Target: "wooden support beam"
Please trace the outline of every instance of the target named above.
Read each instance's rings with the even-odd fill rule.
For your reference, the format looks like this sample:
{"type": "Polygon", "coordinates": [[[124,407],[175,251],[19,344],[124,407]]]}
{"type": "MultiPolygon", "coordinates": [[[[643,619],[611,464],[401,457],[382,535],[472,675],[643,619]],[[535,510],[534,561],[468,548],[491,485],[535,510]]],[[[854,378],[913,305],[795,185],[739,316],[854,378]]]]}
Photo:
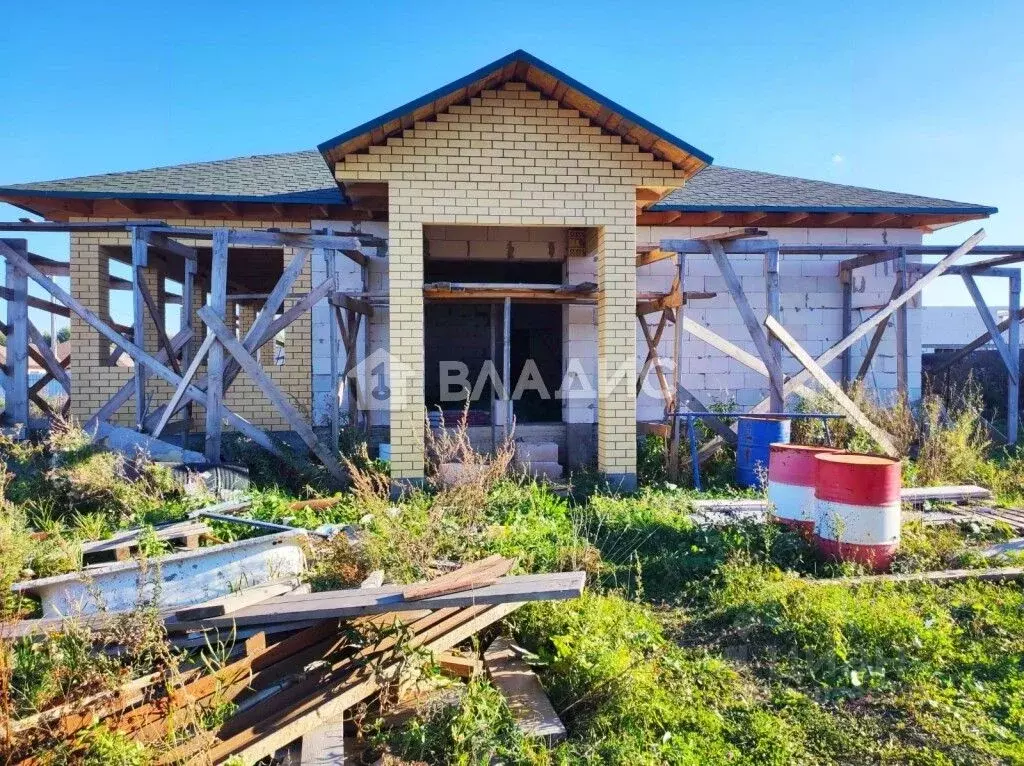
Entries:
{"type": "Polygon", "coordinates": [[[165,318],[144,281],[140,281],[138,287],[147,310],[153,321],[161,347],[168,353],[168,360],[172,368],[177,374],[181,374],[181,368],[165,328],[165,318]]]}
{"type": "Polygon", "coordinates": [[[897,248],[891,247],[882,251],[866,253],[847,260],[842,261],[839,265],[840,271],[851,271],[858,268],[870,266],[896,259],[898,256],[897,248]]]}
{"type": "Polygon", "coordinates": [[[1010,349],[998,329],[996,321],[988,307],[973,276],[967,273],[963,273],[962,278],[984,324],[992,342],[1004,364],[1010,380],[1015,383],[1019,382],[1019,370],[1015,370],[1010,356],[1010,349]]]}
{"type": "Polygon", "coordinates": [[[151,229],[143,229],[142,233],[149,245],[157,249],[177,256],[191,262],[196,263],[198,259],[197,253],[195,248],[183,244],[171,238],[162,232],[151,229]]]}
{"type": "MultiPolygon", "coordinates": [[[[896,358],[897,386],[899,394],[906,399],[909,395],[909,343],[908,336],[909,328],[908,307],[906,303],[896,311],[896,358]]],[[[906,291],[909,277],[907,255],[905,248],[898,248],[896,263],[896,287],[899,295],[906,291]]]]}
{"type": "MultiPolygon", "coordinates": [[[[316,437],[310,425],[306,422],[301,414],[280,390],[258,363],[226,327],[213,306],[202,307],[198,313],[220,343],[235,359],[246,373],[260,388],[277,410],[314,454],[319,458],[333,478],[342,483],[347,482],[347,476],[337,460],[334,450],[324,447],[316,437]]],[[[210,386],[215,385],[212,376],[210,386]]]]}
{"type": "MultiPolygon", "coordinates": [[[[134,377],[121,387],[84,425],[86,431],[94,430],[98,422],[107,421],[132,397],[134,389],[134,377]]],[[[182,330],[172,340],[172,345],[176,350],[180,349],[192,339],[192,330],[182,330]]],[[[154,356],[155,360],[161,363],[166,362],[166,352],[162,349],[154,356]]],[[[116,345],[116,353],[124,353],[124,348],[116,345]]]]}
{"type": "Polygon", "coordinates": [[[636,265],[638,268],[644,266],[659,262],[659,261],[675,257],[676,253],[672,251],[654,248],[654,249],[638,252],[636,259],[636,265]]]}
{"type": "MultiPolygon", "coordinates": [[[[937,374],[959,361],[969,354],[987,344],[992,336],[989,332],[985,332],[943,360],[933,368],[932,373],[937,374]]],[[[1008,317],[996,326],[1000,333],[1007,330],[1014,322],[1019,323],[1024,320],[1024,308],[1015,314],[1010,313],[1008,317]]]]}
{"type": "Polygon", "coordinates": [[[152,432],[153,438],[158,438],[166,426],[176,410],[178,405],[185,397],[187,390],[192,383],[199,369],[215,342],[215,338],[212,333],[206,336],[195,356],[191,361],[169,402],[164,406],[160,418],[152,432]]]}
{"type": "Polygon", "coordinates": [[[824,370],[774,317],[768,315],[765,324],[772,334],[779,339],[786,348],[829,394],[851,419],[873,439],[888,456],[896,458],[899,454],[890,436],[868,419],[857,406],[828,375],[824,370]]]}
{"type": "MultiPolygon", "coordinates": [[[[26,298],[28,306],[35,309],[65,317],[70,317],[70,312],[68,308],[57,303],[38,298],[29,294],[26,298]]],[[[6,300],[11,292],[5,287],[0,287],[0,296],[6,300]]]]}
{"type": "MultiPolygon", "coordinates": [[[[1007,435],[1009,445],[1017,444],[1019,433],[1020,390],[1020,324],[1012,321],[1009,326],[1008,341],[1011,374],[1008,375],[1007,412],[1007,435]]],[[[1019,272],[1016,276],[1011,277],[1009,287],[1009,316],[1017,316],[1020,311],[1022,278],[1019,272]]]]}
{"type": "Polygon", "coordinates": [[[49,376],[57,380],[64,389],[70,394],[71,390],[71,380],[65,368],[58,359],[42,334],[26,316],[26,327],[30,343],[36,347],[29,346],[29,353],[46,371],[49,376]]]}
{"type": "MultiPolygon", "coordinates": [[[[129,354],[137,364],[141,364],[173,386],[177,386],[182,379],[155,356],[148,353],[142,348],[127,340],[57,284],[29,264],[27,260],[0,240],[0,256],[17,265],[34,281],[46,290],[56,299],[65,304],[81,319],[109,341],[129,354]]],[[[276,456],[284,457],[284,453],[266,433],[225,407],[223,415],[230,425],[276,456]]],[[[193,386],[187,392],[188,396],[203,406],[207,406],[207,397],[205,392],[193,386]]],[[[112,400],[104,408],[111,404],[112,400]]]]}
{"type": "MultiPolygon", "coordinates": [[[[673,382],[671,399],[665,402],[666,409],[671,408],[672,413],[678,412],[684,390],[681,371],[684,341],[683,328],[685,306],[682,302],[676,310],[674,319],[673,356],[673,382]]],[[[679,469],[679,455],[681,438],[679,417],[673,415],[670,422],[670,439],[668,447],[668,475],[673,481],[678,481],[679,469]]],[[[686,254],[677,254],[677,271],[675,280],[681,293],[686,285],[686,254]]],[[[667,310],[663,315],[663,319],[668,320],[669,314],[667,310]]]]}
{"type": "MultiPolygon", "coordinates": [[[[222,399],[224,392],[224,347],[220,344],[212,344],[207,359],[207,394],[205,448],[206,457],[212,463],[217,464],[221,461],[222,423],[222,399]]],[[[210,290],[210,312],[217,321],[223,321],[226,310],[226,296],[229,260],[229,230],[219,229],[213,233],[210,290]]],[[[204,319],[209,328],[210,321],[204,319]]]]}
{"type": "MultiPolygon", "coordinates": [[[[194,325],[194,319],[193,308],[195,304],[195,283],[198,267],[197,261],[186,260],[184,264],[182,290],[181,329],[192,333],[194,325]]],[[[190,399],[185,409],[182,438],[183,443],[187,443],[192,422],[193,410],[190,399]]],[[[187,343],[182,347],[181,358],[181,363],[186,369],[192,365],[192,343],[187,343]]]]}
{"type": "MultiPolygon", "coordinates": [[[[334,321],[329,321],[329,371],[330,381],[329,422],[331,439],[330,443],[333,450],[338,448],[340,436],[339,377],[340,372],[338,358],[339,325],[344,336],[344,328],[340,310],[336,305],[328,312],[334,316],[334,321]]],[[[326,277],[337,279],[334,251],[327,249],[318,249],[319,253],[324,262],[326,277]]]]}
{"type": "Polygon", "coordinates": [[[369,316],[373,317],[374,313],[373,306],[367,301],[358,297],[348,295],[342,292],[335,292],[331,297],[331,301],[334,305],[339,306],[345,309],[369,316]]]}
{"type": "MultiPolygon", "coordinates": [[[[775,247],[765,252],[766,296],[766,306],[768,315],[781,322],[781,294],[779,282],[779,249],[775,247]]],[[[770,406],[771,412],[783,412],[785,407],[785,401],[782,393],[785,381],[782,376],[781,347],[779,339],[769,336],[769,352],[774,363],[767,365],[769,372],[770,406]]]]}
{"type": "MultiPolygon", "coordinates": [[[[4,421],[10,426],[21,425],[27,430],[29,419],[28,369],[29,353],[28,318],[28,274],[15,259],[8,256],[5,274],[5,284],[9,293],[6,303],[6,322],[8,330],[6,338],[7,361],[3,384],[4,394],[4,421]]],[[[16,255],[27,263],[27,241],[23,239],[7,239],[0,242],[9,252],[16,255]]]]}
{"type": "Polygon", "coordinates": [[[511,396],[512,391],[511,372],[511,323],[512,319],[511,308],[511,299],[506,297],[504,301],[503,312],[503,358],[502,391],[505,412],[504,437],[506,443],[511,437],[513,426],[513,404],[511,396]]]}
{"type": "MultiPolygon", "coordinates": [[[[138,229],[133,229],[131,233],[133,309],[133,342],[141,348],[145,348],[145,308],[142,293],[144,270],[148,265],[148,244],[142,232],[138,229]]],[[[136,428],[142,432],[146,413],[146,367],[137,364],[134,369],[136,410],[136,428]]]]}
{"type": "Polygon", "coordinates": [[[743,227],[745,228],[731,229],[724,232],[719,232],[699,236],[692,238],[696,241],[707,242],[717,241],[718,242],[727,242],[754,237],[762,237],[767,235],[768,231],[753,227],[743,227]]]}
{"type": "MultiPolygon", "coordinates": [[[[840,271],[840,278],[842,297],[842,336],[846,336],[852,329],[853,312],[852,303],[852,274],[847,271],[840,271]]],[[[852,349],[846,349],[841,356],[841,378],[840,383],[844,389],[848,388],[852,381],[851,375],[852,371],[852,349]]]]}
{"type": "Polygon", "coordinates": [[[780,364],[773,354],[768,339],[745,294],[741,281],[737,275],[720,241],[709,241],[707,245],[715,261],[752,340],[769,371],[769,380],[773,397],[772,402],[785,400],[782,384],[785,378],[780,364]]]}
{"type": "MultiPolygon", "coordinates": [[[[888,321],[879,323],[875,328],[867,350],[863,358],[854,381],[859,382],[865,378],[869,370],[874,357],[883,338],[888,325],[888,321]]],[[[902,287],[901,283],[898,279],[895,283],[890,296],[890,303],[898,297],[902,291],[902,287]]],[[[844,337],[850,334],[848,330],[844,332],[844,337]]],[[[847,353],[851,350],[849,348],[843,353],[847,353]]]]}

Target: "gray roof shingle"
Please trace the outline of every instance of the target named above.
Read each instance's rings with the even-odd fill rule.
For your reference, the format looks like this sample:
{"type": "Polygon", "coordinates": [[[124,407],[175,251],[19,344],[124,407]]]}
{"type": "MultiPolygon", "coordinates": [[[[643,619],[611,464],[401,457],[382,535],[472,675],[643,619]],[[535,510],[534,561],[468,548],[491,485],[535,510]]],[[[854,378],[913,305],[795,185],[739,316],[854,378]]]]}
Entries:
{"type": "Polygon", "coordinates": [[[991,214],[997,212],[996,208],[914,195],[712,165],[700,171],[683,186],[649,209],[653,211],[743,211],[858,212],[898,212],[908,214],[991,214]]]}
{"type": "Polygon", "coordinates": [[[40,196],[156,198],[315,204],[343,204],[343,197],[321,154],[314,150],[297,152],[250,156],[210,162],[193,163],[135,171],[97,175],[0,187],[0,192],[24,193],[37,192],[40,196]]]}
{"type": "MultiPolygon", "coordinates": [[[[321,154],[314,150],[288,153],[260,155],[118,173],[114,173],[0,187],[0,193],[59,197],[196,199],[307,204],[344,204],[345,200],[321,154]]],[[[905,214],[993,214],[997,208],[953,201],[712,165],[697,173],[688,183],[649,209],[653,211],[710,211],[897,212],[905,214]]]]}

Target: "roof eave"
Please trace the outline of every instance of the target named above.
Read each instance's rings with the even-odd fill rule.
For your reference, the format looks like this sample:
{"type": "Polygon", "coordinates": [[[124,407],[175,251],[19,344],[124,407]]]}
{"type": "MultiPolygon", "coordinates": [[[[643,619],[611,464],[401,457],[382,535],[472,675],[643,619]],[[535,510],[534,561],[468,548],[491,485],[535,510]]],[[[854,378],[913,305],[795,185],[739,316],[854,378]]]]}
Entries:
{"type": "Polygon", "coordinates": [[[788,205],[676,205],[669,203],[659,203],[648,208],[650,212],[733,212],[737,213],[750,212],[816,213],[882,214],[889,213],[907,215],[958,215],[989,216],[998,213],[998,208],[985,206],[940,207],[890,206],[810,206],[788,205]]]}

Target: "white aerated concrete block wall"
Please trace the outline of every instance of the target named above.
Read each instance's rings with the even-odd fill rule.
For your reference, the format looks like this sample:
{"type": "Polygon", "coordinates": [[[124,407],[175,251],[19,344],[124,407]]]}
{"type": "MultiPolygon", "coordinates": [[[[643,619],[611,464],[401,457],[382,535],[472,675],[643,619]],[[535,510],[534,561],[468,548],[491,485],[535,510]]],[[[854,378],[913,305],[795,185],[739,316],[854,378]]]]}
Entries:
{"type": "MultiPolygon", "coordinates": [[[[822,353],[842,338],[842,289],[838,277],[838,263],[852,255],[783,255],[780,260],[782,323],[813,357],[822,353]]],[[[768,395],[766,378],[694,337],[685,334],[681,364],[681,383],[707,405],[733,401],[740,409],[752,406],[768,395]]],[[[756,356],[757,352],[711,256],[688,255],[684,290],[717,293],[716,297],[688,304],[685,315],[756,356]]],[[[786,229],[768,229],[768,236],[784,244],[920,244],[922,234],[916,230],[834,229],[786,229]]],[[[853,286],[854,327],[888,301],[895,279],[892,262],[856,270],[853,286]]],[[[877,352],[867,382],[881,399],[891,398],[897,393],[894,318],[877,352]]],[[[756,315],[766,315],[764,256],[729,256],[756,315]]],[[[908,329],[910,398],[920,397],[920,298],[910,304],[908,329]]],[[[675,261],[670,259],[638,269],[638,291],[667,292],[675,275],[675,261]]],[[[655,420],[662,417],[664,406],[654,371],[650,372],[636,409],[640,420],[655,420]]],[[[639,227],[637,243],[657,243],[663,238],[685,239],[723,230],[712,228],[675,228],[639,227]]],[[[668,366],[673,358],[673,326],[667,327],[659,345],[659,353],[668,366]]],[[[853,347],[852,370],[856,374],[871,335],[853,347]]],[[[646,342],[637,328],[637,369],[646,357],[646,342]]],[[[783,366],[788,375],[800,370],[799,364],[784,349],[783,366]]],[[[840,377],[839,360],[825,368],[835,379],[840,377]]],[[[652,315],[647,318],[653,329],[659,317],[652,315]]]]}
{"type": "MultiPolygon", "coordinates": [[[[331,392],[330,365],[330,326],[335,320],[332,307],[327,300],[321,300],[312,310],[312,395],[313,423],[317,426],[329,426],[331,392]]],[[[369,321],[363,320],[357,341],[363,359],[367,356],[367,331],[370,352],[387,347],[387,307],[375,306],[374,315],[369,321]]],[[[342,253],[334,253],[334,268],[339,277],[339,286],[342,291],[363,292],[363,284],[360,266],[342,253]]],[[[387,292],[387,263],[379,259],[371,259],[368,269],[369,291],[383,294],[387,292]]],[[[327,266],[321,251],[312,253],[312,283],[315,288],[327,278],[327,266]]],[[[387,225],[382,223],[365,222],[358,224],[358,231],[387,239],[387,225]]],[[[316,229],[331,225],[336,231],[350,231],[353,225],[347,222],[330,222],[314,221],[311,226],[316,229]]],[[[346,356],[339,332],[337,336],[337,356],[339,373],[344,369],[346,356]]],[[[343,415],[347,414],[346,389],[342,384],[340,401],[343,415]]],[[[370,425],[376,425],[375,413],[371,410],[370,425]]],[[[369,254],[377,254],[374,247],[363,250],[369,254]]]]}

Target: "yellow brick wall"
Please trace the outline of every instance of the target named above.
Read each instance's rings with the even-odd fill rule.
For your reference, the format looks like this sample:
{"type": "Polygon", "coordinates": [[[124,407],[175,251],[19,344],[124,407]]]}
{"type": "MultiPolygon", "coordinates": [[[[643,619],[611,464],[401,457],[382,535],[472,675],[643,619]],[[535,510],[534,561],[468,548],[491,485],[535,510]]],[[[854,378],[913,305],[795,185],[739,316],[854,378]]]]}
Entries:
{"type": "MultiPolygon", "coordinates": [[[[72,415],[82,423],[90,417],[134,375],[132,369],[107,366],[104,361],[106,344],[93,329],[72,314],[71,321],[72,337],[76,339],[71,365],[72,415]]],[[[71,234],[70,270],[72,295],[102,317],[108,314],[107,263],[103,247],[131,245],[128,235],[122,232],[82,233],[71,234]]],[[[311,321],[308,311],[286,329],[285,364],[274,366],[269,343],[261,353],[260,360],[272,379],[309,420],[311,412],[311,321]]],[[[225,397],[225,404],[236,413],[267,431],[289,431],[290,427],[246,374],[241,371],[225,397]]],[[[247,222],[216,219],[169,220],[170,225],[243,228],[307,228],[310,222],[284,221],[247,222]]],[[[152,396],[151,410],[169,399],[172,389],[166,382],[150,374],[147,390],[152,396]]],[[[302,295],[313,287],[308,263],[291,290],[291,294],[302,295]]],[[[115,422],[125,425],[134,425],[135,406],[134,397],[118,411],[115,422]]],[[[254,319],[253,310],[242,303],[241,328],[243,335],[254,319]]],[[[151,352],[158,349],[157,337],[150,324],[146,329],[146,348],[151,352]]],[[[206,284],[196,279],[196,309],[205,302],[206,284]]],[[[198,337],[193,343],[194,350],[205,333],[201,319],[194,315],[192,322],[198,337]]],[[[194,428],[203,429],[203,408],[193,407],[194,428]]],[[[294,250],[285,249],[285,266],[294,255],[294,250]]],[[[155,296],[155,279],[147,279],[155,296]]],[[[146,271],[155,274],[158,267],[152,264],[146,271]]],[[[290,298],[283,304],[286,310],[295,300],[290,298]]],[[[228,325],[234,321],[229,307],[228,325]]],[[[77,219],[97,222],[106,219],[77,219]]]]}
{"type": "Polygon", "coordinates": [[[394,478],[415,480],[423,477],[423,318],[422,295],[423,225],[467,225],[578,226],[599,228],[599,353],[602,371],[610,375],[600,382],[599,468],[611,474],[635,474],[635,399],[633,377],[635,362],[635,190],[637,186],[680,186],[683,173],[615,136],[607,135],[582,116],[520,83],[508,83],[499,90],[486,91],[466,105],[454,106],[431,122],[422,122],[364,153],[349,155],[335,166],[339,181],[386,181],[389,188],[390,333],[393,369],[417,384],[401,387],[402,396],[393,399],[391,416],[392,466],[394,478]]]}

